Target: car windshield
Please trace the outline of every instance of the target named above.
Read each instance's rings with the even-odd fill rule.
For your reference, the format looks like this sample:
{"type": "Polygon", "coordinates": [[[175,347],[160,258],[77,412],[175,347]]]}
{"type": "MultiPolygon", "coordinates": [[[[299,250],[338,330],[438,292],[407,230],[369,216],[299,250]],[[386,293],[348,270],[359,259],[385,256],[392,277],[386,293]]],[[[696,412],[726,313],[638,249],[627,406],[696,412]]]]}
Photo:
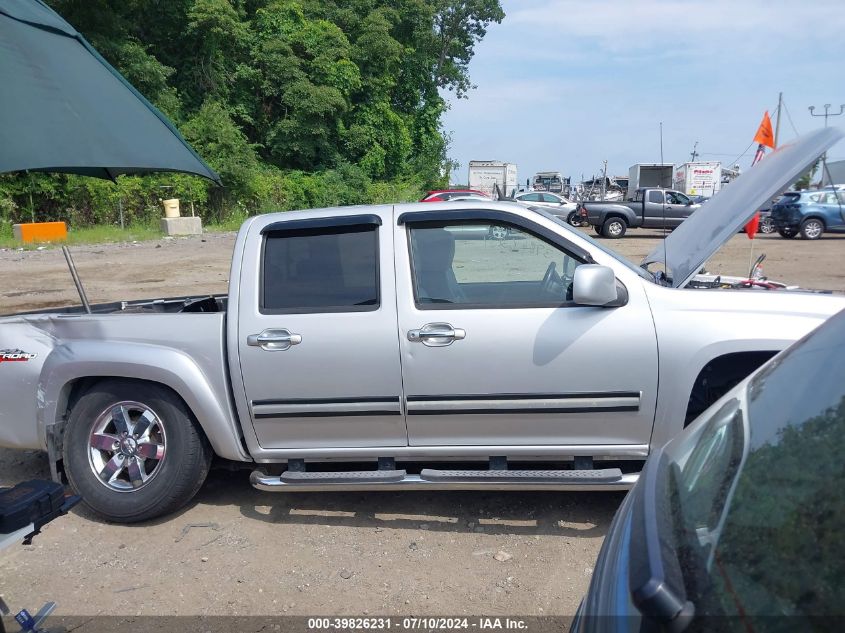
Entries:
{"type": "Polygon", "coordinates": [[[666,447],[666,486],[673,503],[673,540],[681,544],[679,554],[687,595],[696,604],[696,612],[711,615],[766,615],[821,616],[845,613],[845,542],[839,530],[845,521],[842,487],[845,473],[845,315],[838,316],[834,327],[826,327],[770,364],[739,393],[666,447]]]}
{"type": "Polygon", "coordinates": [[[554,215],[547,210],[541,207],[531,207],[533,211],[555,222],[566,229],[566,230],[590,241],[592,246],[600,250],[625,266],[643,278],[651,282],[655,282],[652,274],[619,256],[619,254],[607,248],[580,231],[568,225],[565,219],[554,215]]]}

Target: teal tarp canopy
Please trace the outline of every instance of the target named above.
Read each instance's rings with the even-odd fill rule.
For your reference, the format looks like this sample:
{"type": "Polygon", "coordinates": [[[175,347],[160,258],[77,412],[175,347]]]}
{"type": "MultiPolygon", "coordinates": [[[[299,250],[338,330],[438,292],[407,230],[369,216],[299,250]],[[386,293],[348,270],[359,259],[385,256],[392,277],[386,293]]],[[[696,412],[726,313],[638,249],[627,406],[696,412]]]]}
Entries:
{"type": "Polygon", "coordinates": [[[0,173],[26,170],[69,173],[112,179],[121,174],[137,174],[161,171],[192,173],[219,182],[219,177],[192,149],[169,120],[128,83],[73,27],[45,4],[37,0],[3,0],[0,4],[0,173]]]}

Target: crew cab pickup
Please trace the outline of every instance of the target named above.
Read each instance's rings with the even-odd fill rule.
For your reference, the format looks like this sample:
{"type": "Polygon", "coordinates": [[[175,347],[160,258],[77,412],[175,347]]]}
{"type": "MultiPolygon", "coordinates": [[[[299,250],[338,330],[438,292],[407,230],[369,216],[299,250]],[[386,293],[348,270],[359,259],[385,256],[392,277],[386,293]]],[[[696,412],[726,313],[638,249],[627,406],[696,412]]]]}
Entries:
{"type": "Polygon", "coordinates": [[[661,446],[699,412],[764,361],[844,307],[845,299],[821,294],[685,288],[705,260],[749,218],[760,202],[796,176],[840,135],[830,127],[779,149],[720,195],[704,217],[697,214],[666,239],[678,240],[669,253],[660,275],[631,264],[547,211],[494,201],[443,202],[323,209],[262,215],[248,219],[236,237],[228,295],[124,302],[15,315],[0,320],[0,445],[47,451],[55,479],[63,475],[90,508],[109,520],[131,522],[166,514],[185,504],[200,487],[213,461],[250,468],[252,485],[267,491],[450,489],[616,490],[632,486],[652,445],[661,446]],[[491,226],[509,228],[507,240],[489,240],[491,226]]]}
{"type": "Polygon", "coordinates": [[[628,228],[645,228],[674,229],[702,205],[692,202],[690,198],[681,192],[656,188],[639,188],[632,199],[618,203],[595,202],[585,201],[580,203],[579,210],[581,218],[592,226],[598,234],[608,238],[615,239],[623,237],[628,228]]]}

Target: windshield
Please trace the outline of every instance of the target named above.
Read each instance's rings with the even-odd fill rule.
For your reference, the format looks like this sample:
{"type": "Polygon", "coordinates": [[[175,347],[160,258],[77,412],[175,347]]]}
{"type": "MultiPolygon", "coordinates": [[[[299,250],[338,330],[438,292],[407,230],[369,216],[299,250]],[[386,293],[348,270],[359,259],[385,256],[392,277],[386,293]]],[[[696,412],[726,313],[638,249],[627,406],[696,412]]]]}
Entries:
{"type": "Polygon", "coordinates": [[[696,604],[696,612],[711,615],[829,615],[845,613],[845,540],[840,533],[845,517],[842,488],[845,468],[845,318],[840,316],[837,327],[824,329],[768,366],[742,391],[665,448],[668,457],[666,478],[674,504],[672,527],[675,541],[681,544],[679,555],[688,597],[696,604]]]}
{"type": "Polygon", "coordinates": [[[623,258],[617,253],[609,249],[591,238],[587,235],[568,225],[564,218],[561,218],[550,213],[547,210],[540,207],[531,207],[533,211],[553,221],[570,232],[588,240],[591,244],[594,247],[621,263],[647,281],[654,283],[654,278],[652,274],[623,258]]]}

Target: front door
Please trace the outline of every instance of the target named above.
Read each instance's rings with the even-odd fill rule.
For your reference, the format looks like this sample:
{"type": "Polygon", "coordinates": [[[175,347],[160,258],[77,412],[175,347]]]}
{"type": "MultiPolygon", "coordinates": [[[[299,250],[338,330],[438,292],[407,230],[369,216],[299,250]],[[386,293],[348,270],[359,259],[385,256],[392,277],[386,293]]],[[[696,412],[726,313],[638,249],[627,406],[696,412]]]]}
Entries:
{"type": "Polygon", "coordinates": [[[509,226],[508,238],[500,241],[485,239],[500,222],[484,220],[415,223],[410,212],[396,228],[398,313],[409,441],[411,445],[527,445],[648,444],[656,402],[657,352],[654,328],[642,286],[635,278],[628,286],[628,305],[616,308],[577,306],[572,300],[572,280],[575,268],[584,263],[558,234],[551,236],[548,226],[532,233],[530,221],[509,226]]]}
{"type": "Polygon", "coordinates": [[[383,208],[387,225],[382,225],[382,214],[345,215],[323,218],[305,216],[271,224],[254,222],[247,244],[262,244],[260,251],[244,253],[239,301],[238,348],[246,397],[257,440],[262,448],[295,448],[401,446],[408,443],[400,404],[401,378],[396,330],[395,290],[392,252],[391,207],[383,208]]]}

